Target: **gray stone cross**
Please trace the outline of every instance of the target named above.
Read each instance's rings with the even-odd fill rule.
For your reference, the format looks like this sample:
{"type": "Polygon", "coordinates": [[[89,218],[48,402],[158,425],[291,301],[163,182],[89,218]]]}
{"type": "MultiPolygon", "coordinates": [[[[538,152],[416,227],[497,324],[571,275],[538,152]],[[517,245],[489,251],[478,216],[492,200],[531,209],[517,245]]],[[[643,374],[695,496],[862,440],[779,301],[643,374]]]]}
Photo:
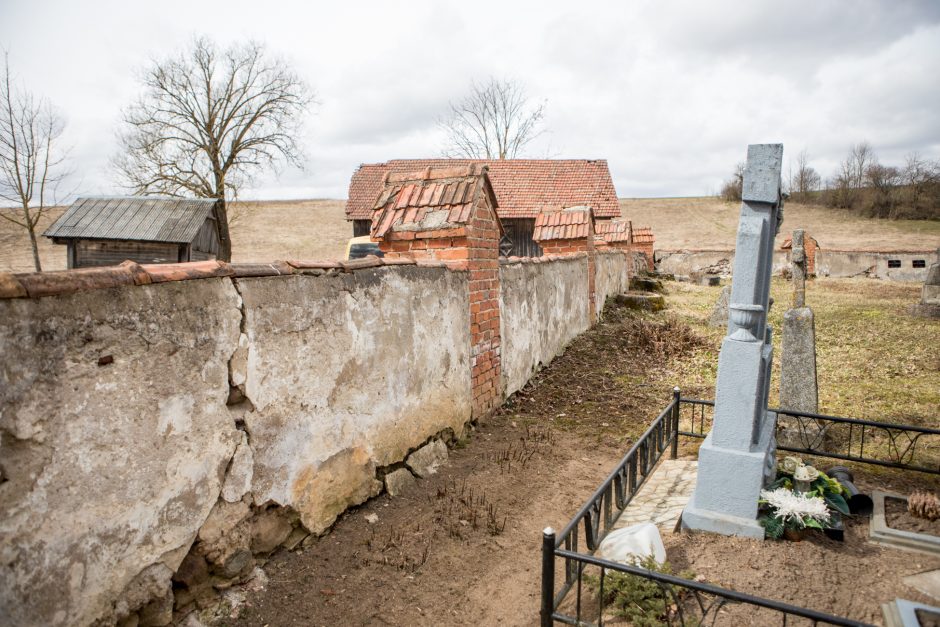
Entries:
{"type": "Polygon", "coordinates": [[[807,260],[804,245],[804,230],[800,229],[793,230],[791,245],[791,255],[792,277],[794,289],[792,308],[800,308],[805,306],[805,284],[807,272],[807,260]]]}

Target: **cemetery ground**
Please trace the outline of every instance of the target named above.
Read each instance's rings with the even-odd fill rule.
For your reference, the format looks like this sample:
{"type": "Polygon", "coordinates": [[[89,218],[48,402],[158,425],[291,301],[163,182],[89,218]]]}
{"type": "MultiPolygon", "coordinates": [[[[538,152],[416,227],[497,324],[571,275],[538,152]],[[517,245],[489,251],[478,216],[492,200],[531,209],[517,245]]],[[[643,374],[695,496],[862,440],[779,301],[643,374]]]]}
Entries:
{"type": "MultiPolygon", "coordinates": [[[[345,513],[329,533],[272,556],[264,568],[268,580],[263,590],[230,590],[228,601],[243,601],[233,612],[228,606],[204,611],[225,625],[537,625],[541,528],[562,528],[669,400],[673,385],[682,385],[685,397],[712,398],[721,330],[705,326],[720,288],[669,282],[666,313],[639,314],[608,306],[604,321],[572,342],[568,349],[452,450],[447,465],[397,498],[383,495],[345,513]]],[[[821,413],[922,424],[935,420],[940,401],[940,322],[908,317],[907,306],[919,299],[919,287],[864,279],[811,281],[807,288],[807,301],[816,311],[821,413]]],[[[663,534],[674,571],[692,571],[699,580],[794,604],[880,624],[880,604],[896,597],[928,601],[901,582],[901,577],[940,567],[939,558],[869,544],[867,520],[848,520],[844,544],[816,536],[797,543],[749,540],[696,534],[663,534]]],[[[914,487],[940,490],[936,479],[856,465],[856,482],[865,491],[873,487],[907,493],[914,487]]],[[[768,618],[741,606],[725,608],[717,624],[766,624],[768,618]]],[[[771,322],[778,330],[790,293],[789,283],[774,279],[771,322]]],[[[694,457],[694,448],[684,444],[679,456],[694,457]]]]}

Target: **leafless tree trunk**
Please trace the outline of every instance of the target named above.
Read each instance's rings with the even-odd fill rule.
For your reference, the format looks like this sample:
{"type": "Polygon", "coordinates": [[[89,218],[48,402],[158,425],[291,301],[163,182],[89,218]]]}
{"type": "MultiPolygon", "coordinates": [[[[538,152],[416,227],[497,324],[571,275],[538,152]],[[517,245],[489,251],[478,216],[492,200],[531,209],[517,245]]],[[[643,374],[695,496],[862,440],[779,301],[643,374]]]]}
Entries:
{"type": "Polygon", "coordinates": [[[1,217],[27,230],[30,240],[36,272],[42,270],[35,227],[47,209],[46,198],[67,174],[60,167],[65,158],[55,150],[65,124],[48,103],[23,90],[17,90],[11,78],[8,55],[5,54],[2,81],[0,85],[0,112],[0,200],[17,204],[15,213],[0,212],[1,217]]]}
{"type": "Polygon", "coordinates": [[[743,190],[743,183],[745,164],[742,161],[735,166],[735,170],[731,178],[723,183],[719,196],[726,202],[738,202],[742,200],[743,190]]]}
{"type": "Polygon", "coordinates": [[[444,152],[447,157],[454,157],[496,159],[515,159],[525,147],[541,133],[539,126],[544,116],[545,104],[530,105],[522,83],[511,80],[501,80],[491,77],[486,84],[472,84],[469,94],[458,103],[451,103],[449,115],[438,123],[448,136],[448,145],[444,152]]]}
{"type": "Polygon", "coordinates": [[[303,158],[298,137],[305,113],[313,98],[306,84],[281,59],[270,59],[261,43],[249,43],[220,50],[207,38],[197,38],[187,50],[172,58],[152,64],[143,77],[144,95],[124,112],[125,130],[121,137],[123,151],[114,160],[115,168],[135,194],[158,193],[176,196],[190,195],[218,199],[216,215],[221,245],[221,260],[231,260],[231,241],[229,231],[227,202],[264,167],[276,167],[281,160],[302,168],[303,158]]]}

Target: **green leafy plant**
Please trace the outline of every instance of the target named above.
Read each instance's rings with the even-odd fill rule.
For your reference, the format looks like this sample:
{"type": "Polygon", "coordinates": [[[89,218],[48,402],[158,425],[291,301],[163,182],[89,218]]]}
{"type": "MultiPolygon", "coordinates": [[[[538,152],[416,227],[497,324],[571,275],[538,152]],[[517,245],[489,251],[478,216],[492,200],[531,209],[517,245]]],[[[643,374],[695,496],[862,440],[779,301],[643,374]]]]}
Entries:
{"type": "MultiPolygon", "coordinates": [[[[677,605],[684,593],[682,590],[640,576],[619,572],[608,572],[604,579],[604,595],[602,601],[605,607],[611,606],[615,614],[628,620],[630,624],[639,627],[659,627],[676,624],[694,626],[699,624],[698,620],[687,617],[677,623],[679,609],[677,605]]],[[[670,562],[658,563],[653,556],[648,556],[634,563],[638,567],[668,575],[674,574],[670,562]]],[[[585,580],[595,591],[599,592],[599,577],[586,576],[585,580]]],[[[692,571],[681,571],[678,576],[688,579],[694,578],[692,571]]]]}

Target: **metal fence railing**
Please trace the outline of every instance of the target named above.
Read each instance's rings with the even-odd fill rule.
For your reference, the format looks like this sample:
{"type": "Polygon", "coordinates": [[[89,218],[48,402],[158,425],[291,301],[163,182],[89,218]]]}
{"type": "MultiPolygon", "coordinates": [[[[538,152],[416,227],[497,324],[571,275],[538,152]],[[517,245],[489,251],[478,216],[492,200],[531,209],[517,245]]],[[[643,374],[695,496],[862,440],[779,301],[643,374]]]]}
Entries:
{"type": "MultiPolygon", "coordinates": [[[[548,528],[543,533],[542,556],[541,625],[549,627],[556,622],[575,625],[603,625],[605,619],[604,588],[607,574],[617,572],[636,576],[657,584],[670,608],[661,619],[669,625],[697,625],[716,621],[718,612],[730,604],[745,604],[760,615],[759,624],[770,624],[775,615],[785,626],[791,619],[801,619],[812,625],[860,626],[865,623],[658,572],[605,560],[593,555],[668,448],[672,458],[676,458],[680,437],[704,438],[711,427],[714,401],[682,398],[677,387],[672,400],[630,449],[617,466],[560,533],[548,528]],[[557,560],[562,560],[560,581],[556,583],[557,560]]],[[[940,430],[929,428],[776,409],[778,420],[778,450],[940,475],[940,430]]]]}

